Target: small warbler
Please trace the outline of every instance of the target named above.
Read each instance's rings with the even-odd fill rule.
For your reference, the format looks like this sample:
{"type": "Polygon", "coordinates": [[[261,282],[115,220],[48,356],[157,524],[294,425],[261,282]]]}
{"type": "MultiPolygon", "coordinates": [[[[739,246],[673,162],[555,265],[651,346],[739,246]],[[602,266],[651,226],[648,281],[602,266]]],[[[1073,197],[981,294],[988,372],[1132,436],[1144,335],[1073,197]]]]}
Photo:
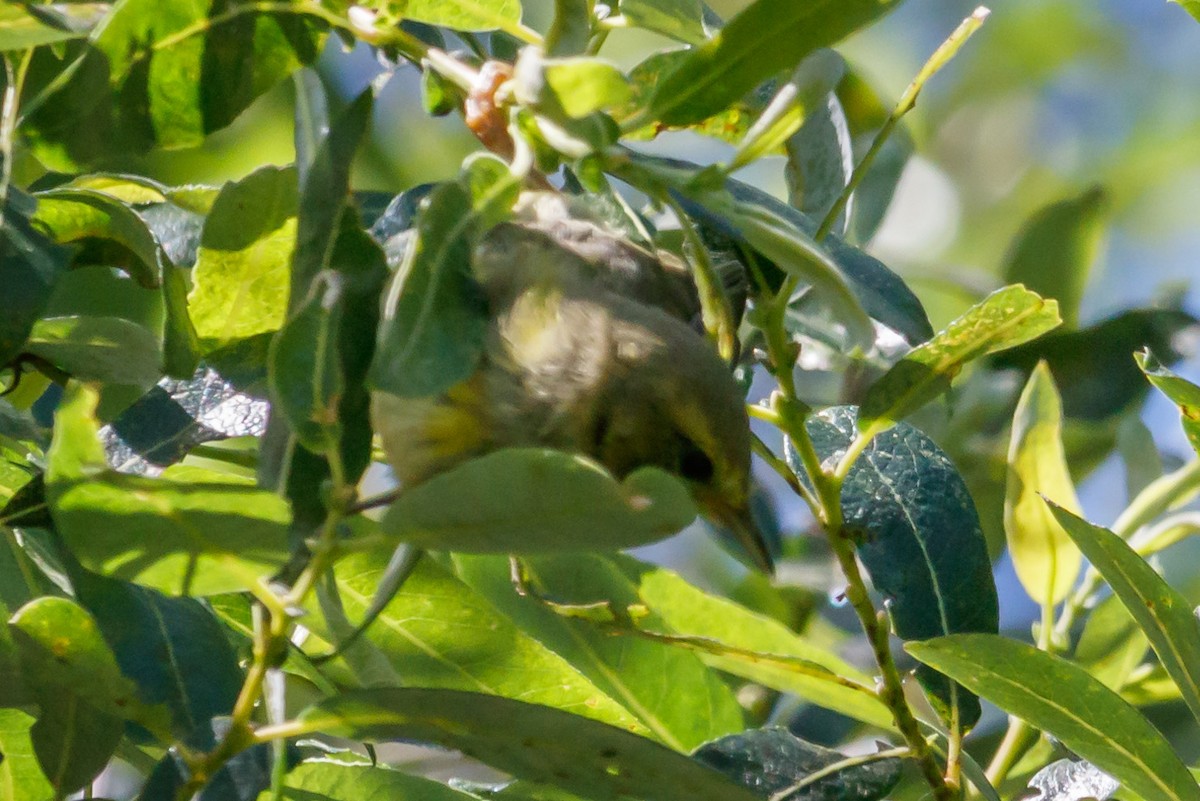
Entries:
{"type": "Polygon", "coordinates": [[[487,297],[490,319],[483,358],[472,375],[436,398],[403,398],[377,390],[372,401],[373,423],[399,479],[411,485],[473,457],[504,446],[544,446],[579,452],[597,460],[618,478],[641,466],[656,466],[684,479],[703,514],[729,529],[756,566],[770,573],[771,555],[749,511],[751,436],[743,396],[726,365],[692,323],[700,308],[688,270],[673,254],[644,249],[586,213],[577,199],[551,191],[523,192],[511,220],[491,228],[472,254],[472,272],[487,297]]]}

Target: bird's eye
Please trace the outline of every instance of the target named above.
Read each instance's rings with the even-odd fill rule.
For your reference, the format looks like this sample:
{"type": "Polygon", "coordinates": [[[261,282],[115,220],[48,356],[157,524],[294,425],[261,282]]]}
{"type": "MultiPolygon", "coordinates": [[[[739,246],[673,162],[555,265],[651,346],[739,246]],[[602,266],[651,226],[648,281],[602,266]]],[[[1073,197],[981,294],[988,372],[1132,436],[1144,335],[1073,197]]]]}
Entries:
{"type": "Polygon", "coordinates": [[[706,483],[712,479],[714,472],[714,465],[708,456],[695,445],[689,442],[685,446],[680,459],[679,473],[686,479],[699,483],[706,483]]]}

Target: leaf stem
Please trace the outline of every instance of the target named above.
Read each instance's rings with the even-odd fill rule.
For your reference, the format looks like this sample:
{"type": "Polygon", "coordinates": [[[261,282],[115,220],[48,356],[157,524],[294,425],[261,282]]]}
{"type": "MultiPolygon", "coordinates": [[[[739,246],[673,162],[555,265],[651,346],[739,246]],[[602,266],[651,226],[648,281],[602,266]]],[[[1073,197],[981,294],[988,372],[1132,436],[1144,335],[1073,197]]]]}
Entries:
{"type": "Polygon", "coordinates": [[[1033,732],[1030,726],[1022,719],[1010,716],[1008,726],[1005,734],[984,774],[994,787],[1003,782],[1025,749],[1033,732]]]}
{"type": "Polygon", "coordinates": [[[825,216],[813,238],[818,242],[828,235],[845,209],[851,197],[861,183],[874,161],[903,116],[915,107],[918,96],[928,81],[953,58],[970,37],[980,28],[991,12],[986,7],[980,6],[958,26],[956,30],[936,49],[909,85],[875,137],[867,152],[855,167],[846,185],[825,216]]]}

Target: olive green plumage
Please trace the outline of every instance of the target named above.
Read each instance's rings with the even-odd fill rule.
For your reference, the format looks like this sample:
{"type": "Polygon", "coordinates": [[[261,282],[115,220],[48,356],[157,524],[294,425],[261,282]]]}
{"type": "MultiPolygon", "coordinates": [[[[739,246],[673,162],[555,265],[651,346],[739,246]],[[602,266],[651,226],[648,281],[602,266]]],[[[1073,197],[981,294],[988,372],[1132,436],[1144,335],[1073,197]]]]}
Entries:
{"type": "Polygon", "coordinates": [[[474,374],[439,397],[415,399],[375,392],[371,413],[390,460],[402,482],[417,483],[464,460],[503,446],[541,445],[581,452],[599,461],[619,477],[641,466],[654,465],[684,478],[705,514],[731,528],[756,564],[769,571],[769,555],[749,516],[750,432],[742,395],[724,362],[690,323],[700,308],[687,270],[673,255],[642,248],[573,207],[573,199],[549,191],[523,194],[512,220],[492,228],[474,252],[472,270],[487,297],[491,317],[483,357],[474,374]]]}

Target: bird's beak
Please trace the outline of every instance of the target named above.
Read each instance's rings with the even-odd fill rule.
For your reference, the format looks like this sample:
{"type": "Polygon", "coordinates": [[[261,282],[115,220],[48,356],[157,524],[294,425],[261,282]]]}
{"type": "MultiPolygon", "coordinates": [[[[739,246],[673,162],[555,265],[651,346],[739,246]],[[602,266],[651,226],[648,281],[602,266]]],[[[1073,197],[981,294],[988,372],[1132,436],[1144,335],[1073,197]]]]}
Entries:
{"type": "Polygon", "coordinates": [[[735,507],[716,497],[708,496],[700,499],[702,507],[709,518],[729,530],[744,553],[758,569],[769,576],[774,574],[774,559],[766,538],[751,512],[749,506],[735,507]]]}

